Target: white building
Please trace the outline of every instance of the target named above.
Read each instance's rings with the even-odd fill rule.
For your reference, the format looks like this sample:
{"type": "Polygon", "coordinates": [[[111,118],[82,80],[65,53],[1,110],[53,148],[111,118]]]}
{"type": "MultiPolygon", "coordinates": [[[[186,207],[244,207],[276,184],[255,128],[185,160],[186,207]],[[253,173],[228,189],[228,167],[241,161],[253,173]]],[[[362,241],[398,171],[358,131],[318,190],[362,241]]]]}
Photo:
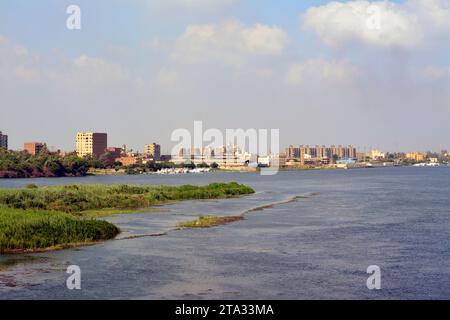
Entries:
{"type": "Polygon", "coordinates": [[[369,155],[371,159],[375,160],[384,159],[385,157],[385,153],[384,153],[379,150],[371,150],[370,155],[369,155]]]}

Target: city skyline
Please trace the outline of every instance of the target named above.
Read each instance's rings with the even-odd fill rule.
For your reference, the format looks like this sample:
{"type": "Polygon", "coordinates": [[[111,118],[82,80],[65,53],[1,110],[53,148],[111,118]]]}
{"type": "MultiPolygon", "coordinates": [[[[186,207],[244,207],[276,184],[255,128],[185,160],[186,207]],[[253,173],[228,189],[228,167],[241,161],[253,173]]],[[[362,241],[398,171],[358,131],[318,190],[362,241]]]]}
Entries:
{"type": "Polygon", "coordinates": [[[230,129],[268,128],[280,129],[280,145],[286,147],[292,144],[329,145],[349,144],[386,151],[438,151],[449,148],[450,84],[450,4],[444,0],[422,1],[283,1],[283,6],[267,1],[214,0],[129,1],[76,1],[82,12],[82,30],[68,30],[66,25],[68,1],[45,0],[38,3],[20,0],[0,3],[0,129],[9,136],[10,149],[20,149],[25,141],[43,141],[62,150],[73,150],[73,135],[79,131],[108,132],[111,147],[125,144],[133,149],[143,151],[143,145],[156,141],[163,146],[162,154],[170,152],[170,135],[177,128],[191,129],[194,120],[202,120],[209,128],[230,129]],[[372,29],[367,26],[371,4],[378,8],[381,19],[372,29]]]}
{"type": "MultiPolygon", "coordinates": [[[[119,144],[109,143],[109,133],[105,132],[96,132],[92,131],[84,132],[77,132],[73,146],[73,148],[63,149],[45,142],[34,142],[26,141],[21,143],[21,147],[17,148],[10,148],[8,135],[4,132],[0,132],[2,139],[2,148],[4,142],[8,149],[15,151],[27,151],[31,154],[37,154],[44,146],[53,152],[76,152],[82,156],[94,154],[98,157],[102,154],[101,150],[116,149],[120,149],[126,152],[132,152],[147,155],[156,155],[156,159],[163,155],[170,155],[173,150],[165,151],[169,148],[155,142],[150,143],[146,143],[140,148],[127,148],[131,145],[123,142],[119,144]],[[101,141],[95,152],[93,146],[94,136],[102,136],[101,141]],[[89,147],[81,140],[88,139],[89,147]]],[[[447,148],[443,147],[437,150],[430,149],[426,150],[413,149],[381,150],[371,146],[360,146],[342,143],[325,145],[326,144],[311,144],[299,142],[285,146],[282,145],[278,154],[284,154],[292,158],[298,158],[293,154],[307,154],[311,155],[311,152],[303,151],[300,149],[321,149],[323,150],[313,152],[325,153],[334,148],[352,148],[349,158],[355,158],[356,153],[375,154],[396,153],[428,153],[426,152],[436,153],[447,152],[447,148]]],[[[208,142],[203,142],[202,148],[214,150],[216,147],[211,146],[208,142]]],[[[217,148],[234,147],[239,147],[237,144],[223,145],[217,148]]],[[[241,152],[249,152],[247,144],[241,152]]],[[[195,149],[193,143],[191,148],[195,149]]]]}

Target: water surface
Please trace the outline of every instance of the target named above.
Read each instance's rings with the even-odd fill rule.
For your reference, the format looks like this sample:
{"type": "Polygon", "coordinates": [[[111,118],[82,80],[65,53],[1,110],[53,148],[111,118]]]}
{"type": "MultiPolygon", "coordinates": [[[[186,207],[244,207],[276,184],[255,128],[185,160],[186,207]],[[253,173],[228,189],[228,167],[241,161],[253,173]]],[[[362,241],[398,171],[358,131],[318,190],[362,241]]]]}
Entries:
{"type": "Polygon", "coordinates": [[[169,211],[114,216],[108,219],[125,231],[118,239],[79,249],[18,256],[0,256],[0,299],[236,299],[445,299],[450,299],[450,168],[383,168],[369,169],[326,171],[283,172],[273,176],[261,176],[256,173],[217,173],[177,176],[113,176],[49,179],[0,180],[0,187],[20,187],[30,183],[42,185],[88,183],[124,183],[158,185],[203,184],[219,181],[237,181],[251,186],[258,192],[253,195],[235,199],[183,202],[162,206],[169,211]],[[173,230],[177,223],[205,215],[233,215],[245,213],[245,220],[210,229],[173,230]],[[70,265],[80,265],[82,272],[82,290],[69,291],[66,287],[66,268],[70,265]],[[372,291],[366,287],[368,265],[379,265],[382,272],[382,290],[372,291]],[[258,211],[246,211],[266,204],[276,204],[272,207],[258,211]],[[166,235],[125,239],[131,235],[147,235],[161,233],[166,235]],[[306,197],[293,202],[287,201],[298,194],[306,197]]]}

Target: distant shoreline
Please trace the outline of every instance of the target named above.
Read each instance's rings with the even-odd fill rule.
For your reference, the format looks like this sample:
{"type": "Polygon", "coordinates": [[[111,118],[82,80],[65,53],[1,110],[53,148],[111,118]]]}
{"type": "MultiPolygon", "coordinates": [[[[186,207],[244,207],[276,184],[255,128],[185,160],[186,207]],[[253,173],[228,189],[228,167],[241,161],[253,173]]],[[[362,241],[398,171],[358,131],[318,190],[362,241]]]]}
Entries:
{"type": "MultiPolygon", "coordinates": [[[[112,169],[98,169],[81,176],[75,176],[71,175],[54,177],[55,176],[17,177],[0,177],[0,181],[5,180],[45,179],[76,178],[103,176],[128,176],[151,175],[163,175],[156,172],[148,172],[129,174],[122,171],[117,172],[112,169]]],[[[395,168],[418,167],[422,168],[432,166],[421,166],[407,165],[401,164],[403,165],[391,165],[387,166],[379,165],[370,166],[352,167],[286,167],[278,168],[278,171],[283,172],[310,171],[321,171],[344,170],[369,169],[386,168],[395,168]]],[[[234,168],[230,167],[225,169],[216,169],[209,172],[195,173],[182,173],[164,174],[167,175],[175,175],[180,176],[197,174],[197,175],[221,172],[248,173],[256,173],[260,172],[260,168],[242,169],[245,167],[238,167],[234,168]]],[[[434,166],[434,168],[445,168],[450,166],[446,164],[441,164],[438,166],[434,166]]]]}

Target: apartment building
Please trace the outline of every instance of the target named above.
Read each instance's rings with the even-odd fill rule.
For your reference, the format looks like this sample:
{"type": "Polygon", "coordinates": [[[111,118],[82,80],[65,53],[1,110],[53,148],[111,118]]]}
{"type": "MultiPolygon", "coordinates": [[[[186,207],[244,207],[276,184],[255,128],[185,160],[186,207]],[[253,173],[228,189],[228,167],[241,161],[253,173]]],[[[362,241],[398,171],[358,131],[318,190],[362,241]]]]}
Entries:
{"type": "Polygon", "coordinates": [[[46,144],[45,143],[37,142],[28,142],[24,143],[24,151],[25,151],[31,155],[35,155],[39,153],[42,149],[46,148],[46,144]]]}
{"type": "Polygon", "coordinates": [[[152,158],[157,161],[160,159],[161,155],[161,146],[155,143],[151,143],[153,144],[148,144],[144,146],[144,152],[145,156],[152,158]]]}
{"type": "Polygon", "coordinates": [[[423,161],[426,159],[426,154],[421,152],[408,152],[410,153],[406,153],[406,159],[409,160],[418,162],[423,161]]]}
{"type": "Polygon", "coordinates": [[[76,152],[78,156],[83,157],[87,156],[91,156],[95,158],[99,158],[103,154],[107,148],[107,133],[79,132],[76,137],[76,152]]]}
{"type": "Polygon", "coordinates": [[[8,149],[8,136],[2,133],[2,131],[0,131],[0,148],[8,149]]]}
{"type": "Polygon", "coordinates": [[[295,147],[291,145],[287,148],[285,154],[286,152],[286,158],[289,159],[300,159],[301,155],[301,149],[297,147],[295,147]]]}
{"type": "Polygon", "coordinates": [[[301,158],[322,159],[331,159],[336,156],[339,159],[356,159],[357,155],[357,151],[356,148],[350,145],[348,146],[335,146],[333,145],[328,147],[326,146],[313,146],[305,145],[307,146],[302,145],[300,148],[300,152],[301,158]]]}

